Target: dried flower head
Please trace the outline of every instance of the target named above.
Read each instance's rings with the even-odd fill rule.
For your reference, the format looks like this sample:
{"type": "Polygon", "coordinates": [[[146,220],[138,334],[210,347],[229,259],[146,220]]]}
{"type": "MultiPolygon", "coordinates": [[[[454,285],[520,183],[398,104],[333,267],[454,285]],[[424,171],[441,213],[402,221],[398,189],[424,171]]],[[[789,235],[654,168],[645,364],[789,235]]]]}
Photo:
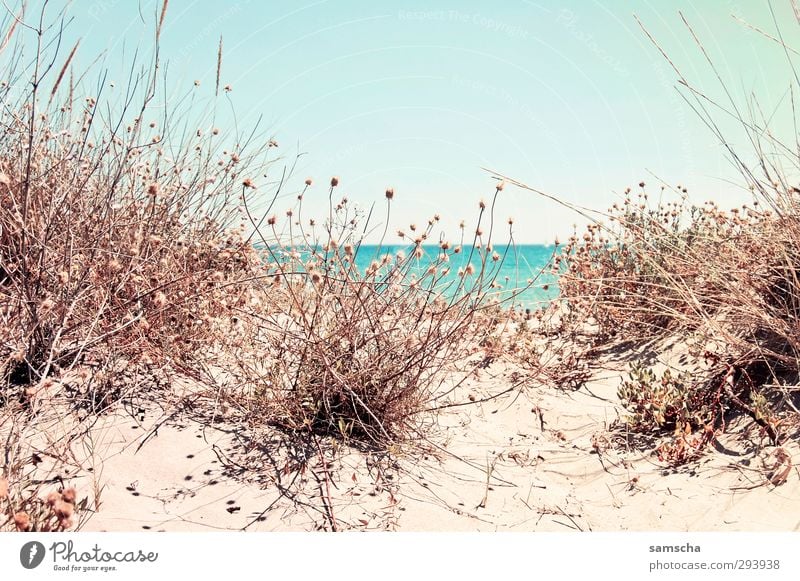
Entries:
{"type": "Polygon", "coordinates": [[[74,504],[77,496],[77,492],[74,487],[70,487],[63,490],[61,494],[62,498],[66,502],[74,504]]]}
{"type": "Polygon", "coordinates": [[[386,199],[388,200],[392,200],[394,197],[394,192],[393,188],[387,188],[385,192],[386,199]]]}
{"type": "Polygon", "coordinates": [[[66,519],[70,517],[74,512],[74,506],[72,503],[60,500],[54,504],[53,509],[56,515],[61,519],[66,519]]]}
{"type": "Polygon", "coordinates": [[[311,186],[313,182],[314,181],[310,178],[306,178],[304,183],[305,183],[306,186],[311,186]]]}
{"type": "Polygon", "coordinates": [[[18,531],[25,531],[29,530],[30,524],[30,517],[25,511],[21,511],[14,514],[14,522],[16,527],[18,531]]]}
{"type": "Polygon", "coordinates": [[[339,178],[335,176],[331,178],[330,183],[331,187],[335,187],[339,185],[339,178]]]}

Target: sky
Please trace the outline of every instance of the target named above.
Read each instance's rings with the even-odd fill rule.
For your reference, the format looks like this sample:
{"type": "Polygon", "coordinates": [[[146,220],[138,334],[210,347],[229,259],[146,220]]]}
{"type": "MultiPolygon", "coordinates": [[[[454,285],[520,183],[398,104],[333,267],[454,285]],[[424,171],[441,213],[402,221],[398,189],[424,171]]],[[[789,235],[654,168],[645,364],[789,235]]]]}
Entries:
{"type": "MultiPolygon", "coordinates": [[[[316,181],[307,203],[326,200],[325,185],[334,174],[340,178],[340,193],[361,205],[382,204],[386,186],[395,190],[390,229],[398,229],[441,213],[443,229],[454,231],[459,220],[476,218],[479,200],[495,193],[490,168],[568,202],[605,211],[626,189],[644,181],[656,191],[658,179],[688,187],[692,201],[717,200],[728,207],[748,199],[721,146],[676,90],[677,75],[636,22],[635,14],[687,78],[716,99],[724,93],[678,12],[689,21],[737,100],[756,95],[765,110],[786,106],[790,77],[785,53],[773,42],[743,25],[741,19],[774,35],[773,17],[767,0],[609,0],[401,1],[301,0],[296,2],[171,0],[162,32],[162,58],[169,62],[169,84],[187,88],[198,78],[202,89],[213,94],[218,40],[224,38],[222,84],[231,84],[230,102],[240,128],[261,119],[288,159],[302,151],[296,174],[298,188],[307,175],[316,181]]],[[[69,35],[82,38],[76,61],[87,65],[101,51],[110,78],[123,77],[121,64],[134,47],[149,45],[161,0],[87,0],[71,4],[69,35]]],[[[579,216],[559,204],[525,190],[507,186],[498,200],[499,221],[514,216],[516,241],[542,243],[569,232],[579,216]]],[[[800,29],[788,0],[772,0],[774,14],[788,43],[798,40],[800,29]]],[[[734,144],[742,138],[729,123],[734,144]]]]}

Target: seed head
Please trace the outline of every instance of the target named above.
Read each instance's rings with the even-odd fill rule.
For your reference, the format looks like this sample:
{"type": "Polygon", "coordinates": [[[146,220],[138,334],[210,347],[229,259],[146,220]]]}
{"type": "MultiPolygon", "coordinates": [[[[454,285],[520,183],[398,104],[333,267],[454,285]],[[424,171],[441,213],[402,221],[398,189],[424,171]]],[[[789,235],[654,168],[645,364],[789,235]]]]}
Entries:
{"type": "Polygon", "coordinates": [[[73,504],[67,502],[61,501],[57,501],[54,506],[53,509],[56,515],[61,519],[66,519],[70,517],[74,512],[74,508],[73,504]]]}
{"type": "Polygon", "coordinates": [[[500,180],[496,185],[496,189],[498,192],[503,190],[505,186],[505,182],[504,180],[500,180]]]}
{"type": "Polygon", "coordinates": [[[28,531],[30,524],[30,517],[26,512],[22,511],[14,514],[14,522],[16,527],[18,531],[28,531]]]}
{"type": "Polygon", "coordinates": [[[64,489],[61,494],[62,494],[62,499],[67,502],[74,504],[77,496],[77,490],[73,487],[69,487],[71,488],[64,489]]]}
{"type": "Polygon", "coordinates": [[[314,181],[310,178],[306,178],[305,183],[306,186],[311,186],[313,182],[314,181]]]}
{"type": "Polygon", "coordinates": [[[330,183],[331,187],[335,187],[338,186],[339,182],[339,178],[335,176],[333,178],[332,176],[330,183]]]}
{"type": "Polygon", "coordinates": [[[394,192],[393,188],[387,188],[385,192],[386,199],[388,200],[392,200],[394,197],[394,192]]]}

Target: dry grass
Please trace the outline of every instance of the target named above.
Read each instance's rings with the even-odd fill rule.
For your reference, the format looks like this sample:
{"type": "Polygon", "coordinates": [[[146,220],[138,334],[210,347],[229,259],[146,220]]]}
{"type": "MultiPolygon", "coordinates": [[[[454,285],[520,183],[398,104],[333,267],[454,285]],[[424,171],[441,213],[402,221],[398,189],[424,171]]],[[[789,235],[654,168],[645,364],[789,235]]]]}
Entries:
{"type": "MultiPolygon", "coordinates": [[[[334,199],[339,178],[333,178],[328,189],[329,213],[320,221],[305,216],[303,204],[309,185],[299,194],[297,202],[282,219],[274,215],[259,223],[253,219],[267,267],[248,308],[238,308],[240,334],[235,351],[239,368],[232,372],[238,387],[231,392],[250,417],[295,433],[334,436],[355,444],[383,449],[416,434],[415,417],[431,406],[445,381],[451,381],[455,362],[464,361],[500,324],[493,291],[503,257],[492,245],[483,204],[473,234],[462,229],[459,241],[451,243],[442,238],[431,246],[439,217],[431,217],[424,229],[412,225],[409,243],[404,251],[389,252],[379,249],[365,270],[359,255],[369,251],[362,246],[371,220],[345,199],[334,199]]],[[[386,191],[387,223],[395,191],[386,191]]]]}
{"type": "MultiPolygon", "coordinates": [[[[714,201],[692,206],[686,188],[652,187],[642,182],[636,191],[627,190],[621,203],[615,203],[600,220],[592,219],[584,232],[574,232],[550,266],[559,274],[560,297],[569,329],[594,329],[592,350],[657,344],[675,336],[690,344],[689,374],[657,375],[637,362],[618,395],[631,413],[627,428],[673,434],[673,441],[658,450],[663,460],[679,463],[696,456],[735,414],[747,414],[757,423],[761,436],[774,446],[798,435],[797,385],[800,381],[800,190],[792,184],[800,171],[800,156],[794,147],[782,142],[754,98],[740,109],[723,83],[729,103],[717,103],[689,82],[675,66],[688,102],[724,145],[752,195],[752,202],[724,212],[714,201]],[[754,151],[748,156],[737,153],[716,122],[719,110],[736,120],[754,151]]],[[[687,21],[683,20],[715,75],[717,69],[687,21]]],[[[789,81],[795,91],[797,76],[792,66],[789,81]]]]}
{"type": "MultiPolygon", "coordinates": [[[[259,144],[253,135],[221,135],[214,122],[217,109],[197,110],[198,82],[181,98],[161,96],[160,45],[168,2],[159,9],[151,61],[140,72],[134,67],[126,87],[116,88],[102,75],[91,93],[73,70],[79,43],[63,55],[59,51],[64,13],[20,14],[30,26],[18,27],[17,17],[6,17],[4,51],[0,145],[0,422],[9,447],[2,473],[2,525],[20,530],[63,530],[73,526],[73,513],[86,510],[68,489],[49,494],[33,483],[37,466],[30,428],[45,430],[44,440],[70,443],[85,436],[94,416],[142,395],[141,381],[124,382],[124,376],[145,369],[171,370],[206,382],[214,399],[243,412],[247,422],[279,428],[293,437],[312,437],[321,455],[320,437],[332,437],[358,446],[385,451],[403,440],[424,437],[417,420],[497,350],[496,333],[507,321],[501,303],[511,303],[519,290],[497,299],[499,270],[511,245],[493,246],[494,209],[504,183],[495,185],[490,205],[481,201],[473,231],[464,226],[451,243],[438,232],[438,215],[399,235],[408,248],[402,253],[377,252],[367,270],[357,266],[367,238],[377,228],[384,246],[395,192],[385,191],[386,216],[383,225],[336,194],[339,180],[333,177],[328,188],[327,215],[317,221],[306,217],[303,202],[312,185],[309,179],[284,217],[269,216],[292,183],[290,167],[272,179],[277,143],[270,138],[259,144]],[[68,413],[68,422],[43,420],[68,413]],[[487,353],[473,361],[476,348],[487,353]]],[[[215,93],[220,91],[223,44],[219,39],[215,93]]]]}

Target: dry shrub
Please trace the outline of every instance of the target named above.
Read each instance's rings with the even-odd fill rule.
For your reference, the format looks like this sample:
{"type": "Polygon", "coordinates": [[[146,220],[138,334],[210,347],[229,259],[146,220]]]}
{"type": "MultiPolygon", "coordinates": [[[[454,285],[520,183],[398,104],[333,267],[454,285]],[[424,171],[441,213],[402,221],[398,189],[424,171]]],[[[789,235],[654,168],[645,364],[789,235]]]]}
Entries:
{"type": "Polygon", "coordinates": [[[37,491],[25,490],[18,494],[13,491],[13,487],[9,488],[8,481],[0,476],[0,531],[33,532],[62,532],[71,529],[75,526],[76,514],[82,509],[76,506],[76,490],[72,488],[61,489],[50,492],[45,498],[41,498],[37,491]]]}
{"type": "MultiPolygon", "coordinates": [[[[754,98],[742,109],[733,101],[728,87],[722,87],[729,102],[718,103],[692,84],[675,68],[689,103],[722,142],[753,196],[751,202],[725,212],[714,202],[691,206],[686,188],[662,188],[654,193],[643,181],[635,193],[628,189],[621,203],[614,204],[601,220],[592,220],[584,232],[570,237],[552,266],[559,274],[560,299],[572,328],[593,328],[595,347],[656,345],[676,336],[692,344],[686,365],[692,375],[658,377],[637,362],[619,395],[633,415],[628,428],[671,433],[675,436],[660,449],[661,456],[672,463],[688,460],[723,428],[731,415],[743,413],[753,418],[763,436],[776,445],[798,435],[797,385],[800,378],[800,190],[793,185],[800,172],[800,157],[793,146],[795,135],[782,142],[771,118],[760,114],[761,108],[754,98]],[[735,151],[714,117],[720,109],[738,121],[748,141],[754,145],[751,162],[735,151]]],[[[798,77],[793,70],[789,80],[794,86],[798,77]]],[[[700,42],[687,22],[694,41],[700,42]]]]}
{"type": "MultiPolygon", "coordinates": [[[[33,31],[18,26],[3,56],[8,56],[1,89],[3,130],[0,140],[0,391],[8,394],[8,387],[32,384],[88,358],[95,361],[121,356],[133,362],[185,361],[210,341],[209,320],[227,313],[239,298],[228,288],[250,275],[257,257],[240,230],[234,230],[238,197],[254,175],[263,173],[268,157],[248,139],[225,148],[222,136],[204,126],[211,121],[192,110],[195,88],[186,97],[188,111],[176,110],[157,99],[159,68],[157,39],[151,66],[133,74],[122,94],[103,78],[88,97],[82,85],[72,84],[71,52],[66,58],[57,52],[60,29],[42,25],[33,31]],[[33,59],[25,52],[24,34],[39,34],[45,39],[33,59]]],[[[43,8],[40,22],[48,22],[43,8]]]]}
{"type": "MultiPolygon", "coordinates": [[[[439,216],[432,217],[424,228],[410,227],[410,243],[401,250],[381,246],[366,266],[360,255],[371,251],[363,243],[370,219],[344,199],[333,201],[338,179],[334,178],[329,189],[329,214],[321,223],[303,215],[303,192],[285,220],[270,216],[258,227],[268,268],[257,309],[240,310],[251,331],[237,356],[241,382],[255,387],[245,402],[252,416],[295,432],[330,435],[370,447],[385,447],[414,433],[414,416],[431,406],[449,372],[487,341],[487,330],[500,323],[494,290],[505,249],[493,249],[483,202],[474,235],[461,230],[461,241],[452,244],[442,238],[430,245],[439,216]]],[[[387,225],[394,192],[387,190],[387,225]]]]}
{"type": "MultiPolygon", "coordinates": [[[[642,378],[648,374],[647,384],[658,383],[648,370],[634,366],[631,380],[620,394],[623,403],[641,419],[645,407],[653,415],[649,421],[632,421],[636,429],[677,431],[681,440],[685,431],[721,429],[729,412],[750,414],[774,445],[786,439],[796,424],[796,412],[787,383],[796,384],[800,367],[798,356],[798,286],[800,216],[797,197],[778,186],[750,204],[724,212],[712,202],[687,208],[684,197],[676,203],[661,203],[652,209],[643,201],[646,194],[642,191],[636,204],[627,197],[622,207],[611,208],[612,229],[592,224],[583,238],[572,237],[560,258],[562,299],[567,303],[572,324],[589,321],[596,327],[595,343],[632,345],[657,342],[677,335],[691,341],[691,377],[684,376],[678,389],[670,377],[659,391],[643,387],[642,378]],[[658,415],[674,416],[678,412],[706,420],[669,422],[655,420],[658,415]],[[609,232],[608,240],[599,240],[599,231],[609,232]]],[[[689,459],[683,446],[671,456],[689,459]]],[[[704,436],[696,447],[709,441],[704,436]]]]}

